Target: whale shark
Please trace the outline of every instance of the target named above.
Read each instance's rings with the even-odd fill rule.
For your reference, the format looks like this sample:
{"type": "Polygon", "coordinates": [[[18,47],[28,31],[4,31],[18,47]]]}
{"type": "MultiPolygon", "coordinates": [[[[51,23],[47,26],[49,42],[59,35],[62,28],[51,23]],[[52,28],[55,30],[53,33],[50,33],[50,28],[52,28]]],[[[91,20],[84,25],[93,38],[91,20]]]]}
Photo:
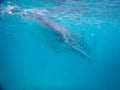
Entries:
{"type": "MultiPolygon", "coordinates": [[[[48,30],[55,34],[58,39],[58,41],[63,42],[61,43],[65,44],[70,47],[74,50],[81,54],[83,56],[88,58],[89,60],[90,58],[88,51],[88,47],[87,44],[83,41],[83,37],[82,39],[81,36],[65,27],[65,26],[55,21],[48,17],[44,16],[42,16],[36,13],[37,12],[32,13],[30,9],[28,10],[24,10],[24,12],[22,12],[22,16],[25,17],[31,18],[36,20],[40,22],[40,24],[46,25],[45,26],[50,28],[51,29],[46,29],[48,30]],[[32,15],[33,14],[35,15],[32,15]]],[[[31,10],[34,11],[36,10],[31,10]]],[[[49,31],[45,31],[47,32],[49,31]]]]}

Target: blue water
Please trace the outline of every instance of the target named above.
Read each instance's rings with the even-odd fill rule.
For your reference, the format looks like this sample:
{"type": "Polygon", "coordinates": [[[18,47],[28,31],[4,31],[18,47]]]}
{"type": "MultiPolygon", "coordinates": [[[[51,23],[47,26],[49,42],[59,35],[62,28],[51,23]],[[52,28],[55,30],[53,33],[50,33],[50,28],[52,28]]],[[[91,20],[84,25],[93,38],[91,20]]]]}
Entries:
{"type": "Polygon", "coordinates": [[[0,90],[62,90],[120,90],[120,11],[120,0],[0,0],[0,90]]]}

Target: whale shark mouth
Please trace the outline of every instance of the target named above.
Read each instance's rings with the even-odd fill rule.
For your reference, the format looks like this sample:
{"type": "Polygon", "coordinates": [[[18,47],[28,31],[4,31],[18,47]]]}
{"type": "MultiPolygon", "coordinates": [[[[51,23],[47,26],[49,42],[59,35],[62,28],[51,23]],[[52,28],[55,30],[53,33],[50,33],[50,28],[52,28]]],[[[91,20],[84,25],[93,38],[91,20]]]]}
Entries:
{"type": "Polygon", "coordinates": [[[51,30],[50,28],[51,32],[55,33],[57,35],[55,36],[59,38],[58,41],[61,40],[63,44],[65,44],[69,47],[70,47],[74,50],[78,52],[82,55],[88,58],[90,58],[89,54],[89,50],[87,44],[84,42],[83,37],[81,39],[81,35],[79,35],[76,33],[70,30],[63,25],[58,22],[57,22],[52,19],[48,17],[49,12],[45,9],[41,8],[43,9],[34,8],[28,9],[21,9],[20,11],[20,7],[16,5],[10,5],[5,8],[4,6],[4,12],[2,12],[2,14],[6,13],[10,15],[14,15],[14,14],[18,15],[19,15],[23,18],[32,18],[32,19],[37,21],[41,23],[47,27],[51,28],[51,30]],[[13,11],[17,11],[18,8],[18,10],[17,14],[15,13],[17,12],[13,13],[15,12],[13,11]]]}

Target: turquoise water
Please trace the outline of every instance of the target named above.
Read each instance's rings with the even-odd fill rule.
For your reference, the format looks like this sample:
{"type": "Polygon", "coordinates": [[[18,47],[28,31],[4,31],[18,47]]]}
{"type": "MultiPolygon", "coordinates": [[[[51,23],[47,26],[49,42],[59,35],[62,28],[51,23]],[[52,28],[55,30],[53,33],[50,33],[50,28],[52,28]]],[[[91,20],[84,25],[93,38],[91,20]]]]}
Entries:
{"type": "Polygon", "coordinates": [[[9,0],[1,0],[0,3],[0,90],[62,90],[120,90],[120,39],[120,4],[120,0],[58,0],[9,0]]]}

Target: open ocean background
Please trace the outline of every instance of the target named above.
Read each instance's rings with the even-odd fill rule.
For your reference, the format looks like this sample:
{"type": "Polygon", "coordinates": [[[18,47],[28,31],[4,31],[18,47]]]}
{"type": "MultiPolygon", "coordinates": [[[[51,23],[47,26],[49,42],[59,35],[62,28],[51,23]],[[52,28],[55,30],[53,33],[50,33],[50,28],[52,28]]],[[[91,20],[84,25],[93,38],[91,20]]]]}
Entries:
{"type": "Polygon", "coordinates": [[[0,0],[0,90],[120,90],[120,0],[0,0]],[[75,42],[71,41],[70,43],[73,43],[72,46],[65,44],[63,38],[54,32],[54,24],[51,28],[43,22],[38,19],[42,17],[44,18],[46,17],[58,25],[60,29],[66,28],[68,32],[75,33],[72,38],[75,42]],[[80,45],[80,52],[75,49],[74,46],[78,46],[76,45],[80,45]],[[85,52],[87,55],[82,55],[81,51],[85,52]],[[81,44],[77,43],[78,39],[80,39],[80,43],[81,44]],[[81,38],[76,38],[78,36],[81,38]],[[88,55],[88,57],[85,56],[88,55]]]}

